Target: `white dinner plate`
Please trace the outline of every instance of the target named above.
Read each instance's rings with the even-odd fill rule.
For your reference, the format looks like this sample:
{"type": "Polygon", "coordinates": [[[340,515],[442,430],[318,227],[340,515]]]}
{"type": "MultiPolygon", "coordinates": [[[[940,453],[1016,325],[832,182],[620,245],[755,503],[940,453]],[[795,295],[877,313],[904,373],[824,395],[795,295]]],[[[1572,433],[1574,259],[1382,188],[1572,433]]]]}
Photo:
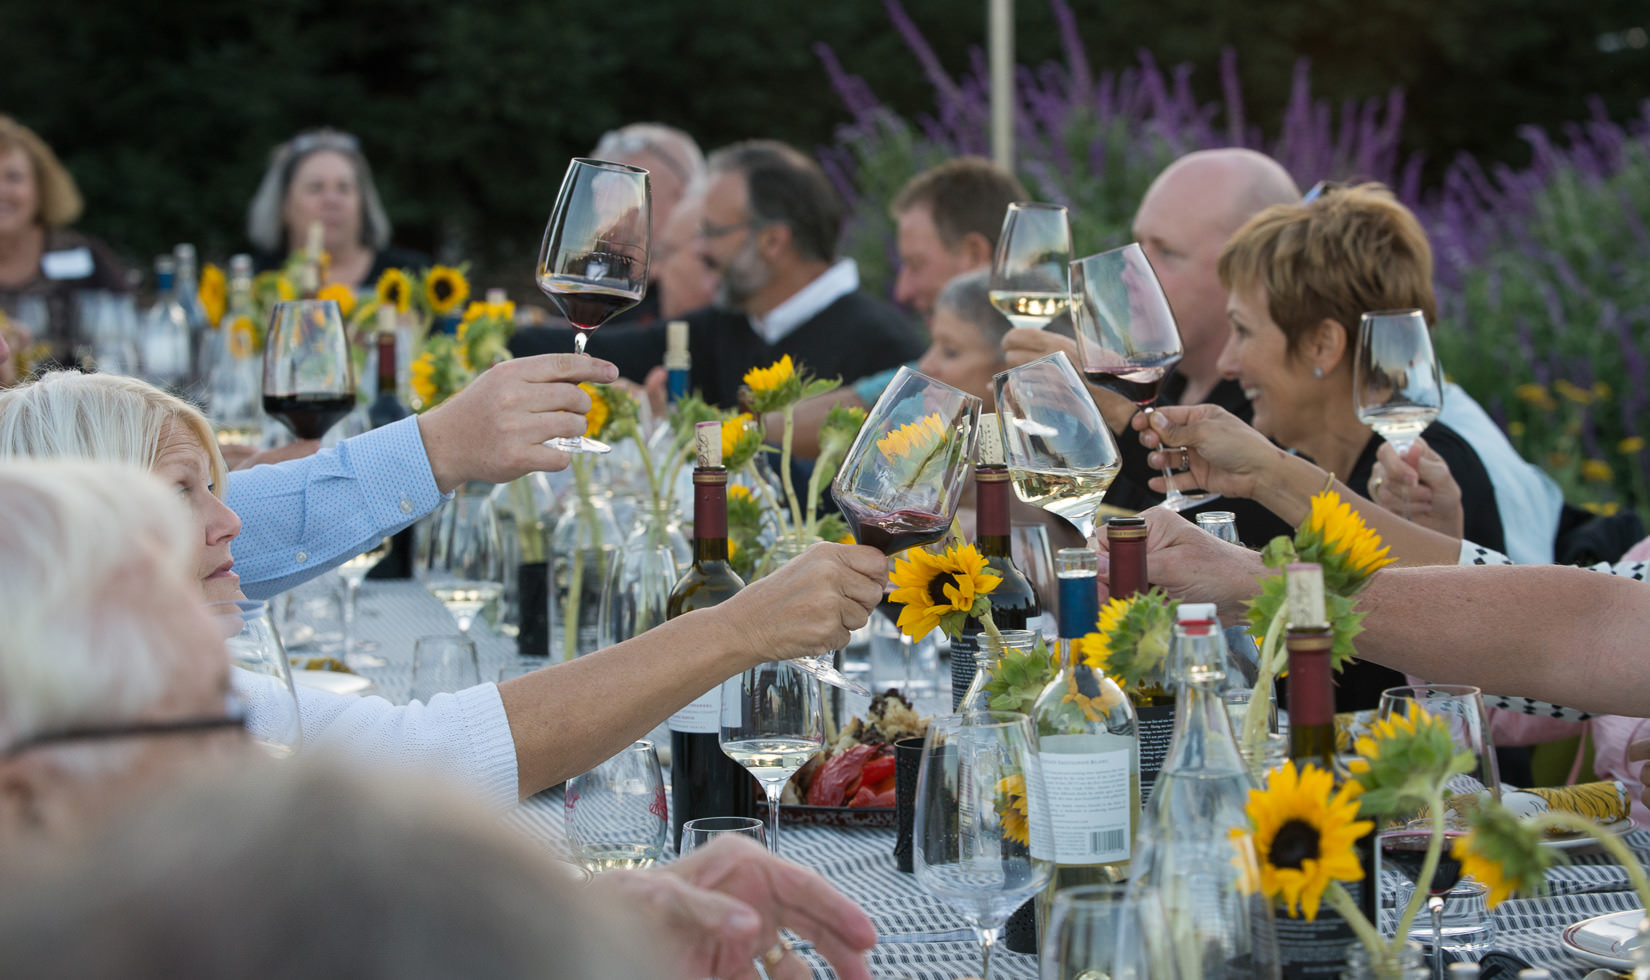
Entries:
{"type": "Polygon", "coordinates": [[[292,669],[294,683],[339,694],[350,694],[361,695],[372,693],[376,690],[371,680],[358,674],[337,671],[292,669]]]}
{"type": "Polygon", "coordinates": [[[1633,970],[1630,947],[1637,934],[1638,923],[1646,916],[1644,910],[1636,909],[1598,916],[1566,927],[1561,934],[1561,942],[1571,952],[1589,962],[1617,970],[1628,971],[1633,970]]]}
{"type": "MultiPolygon", "coordinates": [[[[1597,845],[1597,839],[1592,836],[1580,836],[1555,839],[1542,839],[1542,845],[1551,848],[1567,851],[1597,845]]],[[[1627,818],[1623,818],[1616,821],[1602,825],[1602,829],[1611,835],[1619,836],[1631,831],[1634,827],[1632,820],[1627,818]]]]}

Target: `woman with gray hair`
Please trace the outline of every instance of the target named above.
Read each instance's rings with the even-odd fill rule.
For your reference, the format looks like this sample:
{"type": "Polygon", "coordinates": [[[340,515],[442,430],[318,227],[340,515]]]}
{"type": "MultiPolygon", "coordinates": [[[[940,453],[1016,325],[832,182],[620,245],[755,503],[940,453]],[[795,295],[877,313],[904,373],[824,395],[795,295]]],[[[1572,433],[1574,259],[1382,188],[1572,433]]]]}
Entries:
{"type": "Polygon", "coordinates": [[[944,286],[936,299],[934,313],[930,325],[931,344],[917,364],[917,371],[981,398],[985,411],[994,411],[993,376],[1007,367],[1001,343],[1003,337],[1012,325],[989,301],[989,269],[982,269],[956,276],[944,286]]]}
{"type": "Polygon", "coordinates": [[[330,258],[325,280],[355,288],[372,285],[388,268],[419,268],[430,264],[427,255],[390,246],[392,228],[378,194],[368,164],[354,135],[334,129],[307,130],[277,147],[247,213],[247,234],[256,251],[255,262],[259,271],[280,266],[292,251],[305,246],[309,228],[318,224],[322,230],[322,246],[330,258]]]}

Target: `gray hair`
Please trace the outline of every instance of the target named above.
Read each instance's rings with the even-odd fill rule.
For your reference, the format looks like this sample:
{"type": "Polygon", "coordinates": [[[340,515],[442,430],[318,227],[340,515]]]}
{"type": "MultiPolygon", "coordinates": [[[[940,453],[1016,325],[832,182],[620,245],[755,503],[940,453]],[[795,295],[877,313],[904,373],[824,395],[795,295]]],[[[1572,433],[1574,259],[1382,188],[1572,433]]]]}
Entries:
{"type": "Polygon", "coordinates": [[[132,980],[197,980],[233,976],[285,980],[332,975],[367,980],[460,976],[475,980],[566,980],[657,975],[656,964],[641,962],[647,944],[623,935],[608,901],[573,882],[540,848],[507,832],[493,817],[461,802],[462,795],[411,778],[344,769],[311,758],[199,780],[135,813],[94,846],[0,876],[0,942],[10,974],[80,980],[118,976],[132,980]],[[97,942],[85,941],[87,923],[97,923],[97,942]]]}
{"type": "Polygon", "coordinates": [[[990,269],[983,268],[970,272],[961,274],[948,281],[935,299],[935,308],[949,313],[978,330],[990,346],[999,347],[1004,336],[1013,326],[1003,313],[991,304],[989,296],[990,269]]]}
{"type": "Polygon", "coordinates": [[[669,167],[686,188],[706,175],[706,162],[703,152],[691,135],[677,128],[654,122],[637,122],[603,133],[591,154],[594,158],[611,160],[644,152],[657,156],[669,167]]]}
{"type": "MultiPolygon", "coordinates": [[[[136,718],[169,690],[169,668],[177,656],[155,618],[154,598],[166,577],[181,583],[192,577],[195,551],[191,543],[191,519],[178,498],[155,478],[129,465],[58,460],[6,462],[0,475],[0,607],[0,749],[46,731],[136,718]]],[[[64,767],[90,775],[125,766],[130,745],[97,746],[48,746],[34,751],[53,752],[64,767]]]]}
{"type": "Polygon", "coordinates": [[[283,219],[283,211],[297,165],[311,153],[324,150],[336,152],[346,157],[353,166],[362,205],[362,243],[373,250],[382,250],[390,244],[392,228],[375,186],[369,166],[354,135],[335,129],[323,128],[303,132],[272,150],[269,164],[247,211],[247,237],[255,247],[267,253],[284,254],[292,250],[295,244],[288,241],[283,219]]]}

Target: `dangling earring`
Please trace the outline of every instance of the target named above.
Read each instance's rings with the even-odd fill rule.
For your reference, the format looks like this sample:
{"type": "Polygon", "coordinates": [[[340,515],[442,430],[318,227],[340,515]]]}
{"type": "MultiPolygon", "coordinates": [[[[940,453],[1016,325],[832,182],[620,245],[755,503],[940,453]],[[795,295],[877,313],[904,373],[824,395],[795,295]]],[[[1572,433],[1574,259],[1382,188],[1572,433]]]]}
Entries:
{"type": "Polygon", "coordinates": [[[1313,371],[1314,378],[1321,379],[1324,377],[1324,372],[1322,366],[1314,366],[1313,371]]]}

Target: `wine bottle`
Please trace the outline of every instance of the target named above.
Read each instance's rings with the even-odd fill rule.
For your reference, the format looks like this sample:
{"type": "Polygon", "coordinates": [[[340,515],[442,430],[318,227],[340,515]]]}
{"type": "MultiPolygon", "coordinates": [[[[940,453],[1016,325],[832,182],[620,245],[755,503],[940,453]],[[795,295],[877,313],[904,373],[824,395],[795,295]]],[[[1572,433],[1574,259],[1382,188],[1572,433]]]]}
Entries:
{"type": "Polygon", "coordinates": [[[1103,672],[1081,661],[1081,637],[1093,631],[1097,616],[1097,563],[1095,554],[1087,548],[1064,548],[1057,555],[1060,673],[1035,700],[1031,715],[1038,734],[1038,757],[1051,817],[1049,838],[1034,832],[1029,844],[1033,855],[1055,861],[1055,874],[1038,900],[1039,931],[1045,930],[1050,902],[1058,890],[1076,885],[1126,881],[1129,875],[1132,845],[1140,813],[1136,719],[1128,697],[1103,672]]]}
{"type": "Polygon", "coordinates": [[[307,229],[306,242],[296,274],[297,281],[295,285],[300,299],[315,299],[321,287],[321,273],[324,229],[321,221],[313,221],[307,229]]]}
{"type": "Polygon", "coordinates": [[[690,394],[691,355],[688,349],[688,322],[681,320],[674,320],[667,323],[667,347],[663,360],[667,375],[667,394],[669,403],[673,405],[690,394]]]}
{"type": "MultiPolygon", "coordinates": [[[[1140,761],[1140,792],[1142,801],[1150,801],[1157,776],[1168,753],[1173,730],[1176,707],[1176,687],[1166,674],[1165,665],[1161,665],[1127,690],[1135,708],[1140,761]]],[[[1148,591],[1146,542],[1147,528],[1145,520],[1138,517],[1118,517],[1105,524],[1110,562],[1110,595],[1123,600],[1148,591]]]]}
{"type": "MultiPolygon", "coordinates": [[[[1024,630],[1041,612],[1041,603],[1029,581],[1013,562],[1011,544],[1011,523],[1009,513],[1011,484],[1001,440],[1000,430],[995,414],[985,413],[979,419],[975,476],[976,504],[976,548],[985,559],[989,573],[1001,577],[1002,582],[990,595],[992,620],[999,630],[1024,630]]],[[[954,709],[959,706],[976,673],[982,622],[971,616],[965,622],[959,636],[950,642],[954,709]]]]}
{"type": "Polygon", "coordinates": [[[188,315],[176,296],[175,281],[176,266],[173,256],[163,255],[155,258],[156,294],[153,304],[145,314],[140,341],[141,368],[145,379],[163,387],[177,389],[187,381],[191,363],[188,315]]]}
{"type": "Polygon", "coordinates": [[[195,246],[190,243],[179,243],[174,248],[175,275],[174,280],[174,292],[185,315],[188,326],[190,349],[193,354],[191,378],[203,381],[210,372],[212,365],[212,350],[210,345],[214,333],[199,296],[198,260],[195,246]]]}
{"type": "Polygon", "coordinates": [[[256,347],[256,317],[252,293],[252,258],[240,253],[230,259],[229,290],[226,308],[216,329],[208,331],[207,340],[211,353],[203,361],[210,366],[205,378],[206,405],[220,444],[256,446],[261,442],[265,418],[262,407],[262,358],[256,347]]]}
{"type": "MultiPolygon", "coordinates": [[[[668,720],[671,733],[672,839],[679,850],[682,823],[703,816],[755,816],[755,801],[752,776],[720,750],[720,684],[716,682],[668,720]]],[[[719,604],[738,592],[744,584],[728,563],[726,486],[727,474],[721,463],[720,422],[708,421],[697,424],[695,438],[693,563],[673,587],[666,610],[667,619],[719,604]]]]}
{"type": "MultiPolygon", "coordinates": [[[[1301,562],[1286,567],[1288,629],[1286,635],[1290,715],[1290,756],[1298,769],[1310,764],[1333,774],[1337,790],[1350,776],[1336,755],[1332,666],[1333,633],[1326,616],[1321,566],[1301,562]]],[[[1346,963],[1347,948],[1358,940],[1345,918],[1326,903],[1321,905],[1314,921],[1277,914],[1276,931],[1284,979],[1339,977],[1346,963]]],[[[1356,843],[1365,876],[1363,881],[1343,883],[1364,915],[1375,922],[1374,836],[1371,832],[1356,843]]]]}
{"type": "MultiPolygon", "coordinates": [[[[381,306],[379,310],[379,328],[377,334],[377,393],[368,407],[368,418],[373,429],[380,428],[407,417],[412,412],[401,400],[398,393],[397,344],[393,307],[381,306]]],[[[367,573],[368,579],[407,579],[412,577],[413,533],[409,527],[393,535],[390,553],[367,573]]]]}

